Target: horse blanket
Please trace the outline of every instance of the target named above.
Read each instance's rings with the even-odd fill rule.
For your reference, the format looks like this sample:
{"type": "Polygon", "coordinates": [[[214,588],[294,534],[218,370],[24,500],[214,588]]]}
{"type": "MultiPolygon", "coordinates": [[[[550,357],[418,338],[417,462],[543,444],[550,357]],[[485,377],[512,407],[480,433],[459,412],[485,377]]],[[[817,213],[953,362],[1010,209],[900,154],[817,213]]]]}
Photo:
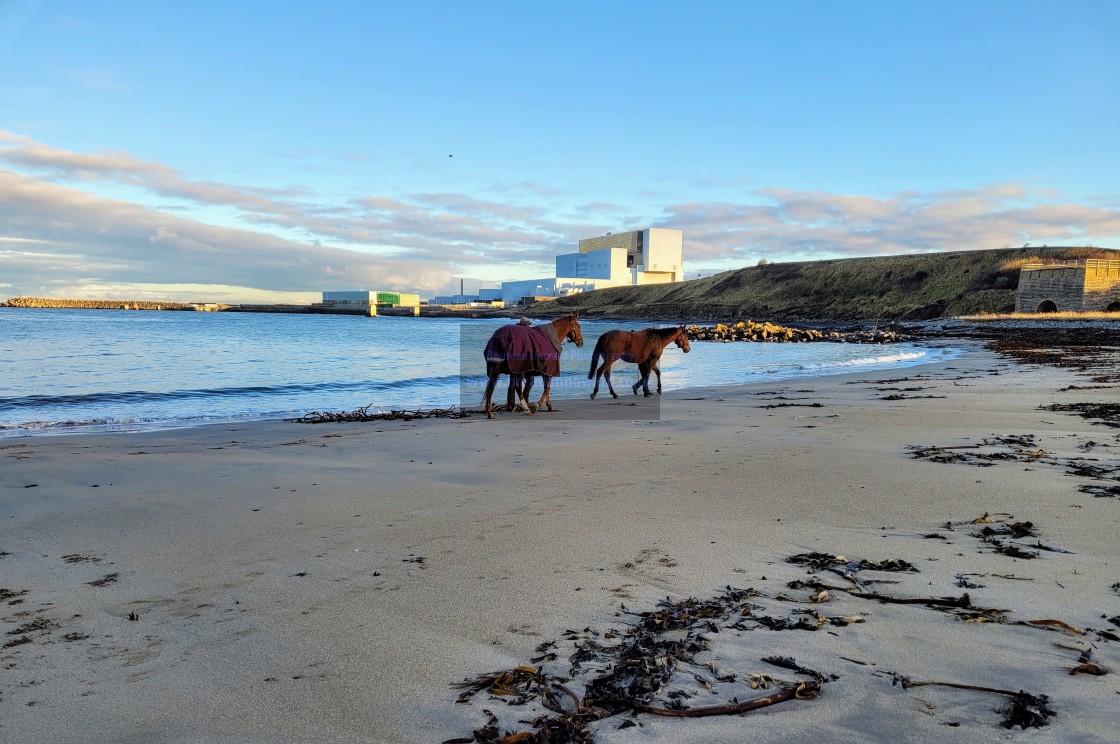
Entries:
{"type": "Polygon", "coordinates": [[[487,362],[507,362],[511,374],[536,374],[554,377],[560,375],[561,340],[557,338],[554,326],[550,324],[542,326],[526,326],[514,324],[503,326],[496,330],[485,347],[484,355],[487,362]]]}

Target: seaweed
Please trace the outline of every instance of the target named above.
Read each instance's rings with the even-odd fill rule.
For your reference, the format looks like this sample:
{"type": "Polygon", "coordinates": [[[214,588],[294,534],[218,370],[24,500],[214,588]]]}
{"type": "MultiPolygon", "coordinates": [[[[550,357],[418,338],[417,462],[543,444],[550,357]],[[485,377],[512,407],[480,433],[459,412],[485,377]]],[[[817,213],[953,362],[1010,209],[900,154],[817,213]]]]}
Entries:
{"type": "Polygon", "coordinates": [[[1011,729],[1017,726],[1024,730],[1029,727],[1038,728],[1049,725],[1049,718],[1057,714],[1049,706],[1049,698],[1045,695],[1033,695],[1021,690],[1013,695],[1012,699],[1004,710],[1005,718],[1000,724],[1005,728],[1011,729]]]}
{"type": "Polygon", "coordinates": [[[1050,724],[1049,719],[1057,713],[1049,707],[1049,699],[1047,695],[1034,695],[1021,690],[1017,692],[970,684],[936,681],[915,681],[904,675],[892,673],[892,685],[900,685],[904,689],[922,686],[941,686],[959,689],[977,691],[1003,695],[1011,698],[1007,706],[1000,711],[1005,715],[1001,725],[1009,729],[1017,725],[1022,729],[1044,727],[1050,724]]]}
{"type": "MultiPolygon", "coordinates": [[[[718,633],[723,623],[746,630],[740,623],[746,618],[764,623],[773,621],[776,629],[804,623],[805,627],[817,627],[805,618],[790,624],[758,613],[750,600],[760,596],[756,590],[726,587],[719,596],[708,599],[661,600],[653,610],[637,613],[622,609],[620,615],[636,618],[624,634],[611,630],[601,633],[589,627],[563,633],[574,646],[569,658],[571,677],[557,677],[540,667],[527,665],[485,674],[452,685],[463,691],[455,702],[464,704],[483,692],[514,707],[537,703],[549,712],[521,721],[533,730],[503,731],[492,711],[485,711],[488,721],[469,738],[450,739],[444,743],[473,742],[484,744],[509,744],[513,742],[592,742],[589,724],[620,714],[643,714],[687,718],[738,714],[792,700],[806,700],[818,696],[820,685],[833,678],[797,664],[794,660],[777,657],[762,660],[807,675],[813,679],[787,682],[760,674],[745,675],[753,689],[776,687],[775,692],[747,700],[732,699],[715,705],[690,707],[687,703],[696,694],[680,685],[696,683],[700,690],[714,691],[718,685],[735,682],[741,675],[732,671],[717,672],[712,663],[700,664],[696,657],[710,647],[708,633],[718,633]],[[582,697],[564,683],[582,674],[590,677],[583,686],[582,697]],[[711,674],[698,674],[696,669],[707,669],[711,674]]],[[[555,659],[556,642],[541,643],[535,651],[555,659]]],[[[816,626],[831,620],[814,614],[816,626]]]]}
{"type": "Polygon", "coordinates": [[[1120,404],[1110,403],[1088,403],[1052,404],[1040,406],[1041,410],[1060,412],[1074,413],[1085,419],[1095,419],[1092,423],[1113,427],[1120,427],[1120,404]]]}
{"type": "Polygon", "coordinates": [[[315,424],[351,422],[365,422],[394,420],[409,421],[430,418],[448,418],[453,419],[466,418],[479,412],[457,406],[442,409],[386,410],[379,408],[374,412],[370,411],[372,404],[349,412],[328,412],[314,411],[299,417],[284,420],[289,422],[315,424]]]}
{"type": "Polygon", "coordinates": [[[1091,484],[1079,485],[1079,491],[1092,495],[1097,498],[1101,498],[1120,497],[1120,486],[1110,486],[1091,484]]]}

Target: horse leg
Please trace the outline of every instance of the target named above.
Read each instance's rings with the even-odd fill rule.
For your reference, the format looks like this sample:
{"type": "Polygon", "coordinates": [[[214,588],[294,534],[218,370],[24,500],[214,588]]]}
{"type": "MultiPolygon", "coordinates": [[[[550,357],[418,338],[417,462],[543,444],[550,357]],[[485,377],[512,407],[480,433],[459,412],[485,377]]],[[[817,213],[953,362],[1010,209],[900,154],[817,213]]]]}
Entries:
{"type": "Polygon", "coordinates": [[[512,374],[509,375],[509,383],[507,391],[507,401],[506,410],[512,412],[516,406],[515,395],[520,397],[520,388],[522,384],[521,376],[512,374]]]}
{"type": "Polygon", "coordinates": [[[656,388],[658,395],[662,394],[661,375],[659,364],[659,360],[654,360],[652,364],[652,369],[656,374],[657,384],[656,388]]]}
{"type": "Polygon", "coordinates": [[[487,383],[484,395],[483,403],[488,419],[494,419],[492,398],[493,392],[500,374],[498,364],[488,364],[487,373],[487,383]]]}
{"type": "MultiPolygon", "coordinates": [[[[608,388],[610,387],[610,374],[609,376],[611,362],[604,356],[604,361],[598,368],[594,376],[595,384],[590,398],[594,400],[598,392],[601,378],[606,377],[608,388]]],[[[614,393],[613,389],[610,389],[612,396],[617,397],[614,393]]]]}
{"type": "Polygon", "coordinates": [[[589,370],[588,379],[595,379],[595,385],[590,397],[593,401],[598,393],[599,385],[599,376],[603,370],[601,368],[597,369],[599,365],[598,361],[600,357],[600,348],[602,345],[602,338],[597,343],[591,359],[590,369],[589,370]]]}
{"type": "Polygon", "coordinates": [[[604,363],[604,377],[606,381],[608,389],[613,398],[617,400],[618,396],[613,387],[611,377],[611,367],[613,364],[613,360],[610,360],[604,363]]]}
{"type": "Polygon", "coordinates": [[[551,377],[547,375],[543,376],[544,384],[544,388],[541,397],[536,404],[538,410],[539,410],[543,402],[546,406],[547,411],[551,412],[554,410],[551,403],[550,391],[551,381],[551,377]]]}
{"type": "Polygon", "coordinates": [[[651,395],[648,384],[649,377],[651,369],[651,362],[649,361],[639,364],[639,379],[632,387],[633,393],[637,395],[639,387],[643,387],[644,397],[648,397],[651,395]]]}
{"type": "Polygon", "coordinates": [[[525,382],[522,394],[523,405],[526,411],[531,414],[532,413],[539,408],[539,401],[535,406],[529,402],[530,392],[534,383],[534,376],[526,376],[524,379],[525,382]]]}
{"type": "Polygon", "coordinates": [[[645,398],[652,396],[650,389],[650,372],[653,368],[653,365],[657,363],[656,360],[649,360],[637,365],[638,377],[637,382],[634,383],[634,393],[636,397],[638,387],[642,389],[642,393],[645,398]]]}

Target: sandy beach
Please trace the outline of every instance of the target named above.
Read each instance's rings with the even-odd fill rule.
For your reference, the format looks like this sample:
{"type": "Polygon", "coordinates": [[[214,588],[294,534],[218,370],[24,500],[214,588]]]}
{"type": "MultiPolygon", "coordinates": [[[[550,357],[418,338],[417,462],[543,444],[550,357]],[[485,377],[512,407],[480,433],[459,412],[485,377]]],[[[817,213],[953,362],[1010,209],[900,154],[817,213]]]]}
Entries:
{"type": "Polygon", "coordinates": [[[474,737],[494,712],[501,733],[533,732],[536,715],[562,716],[535,699],[518,706],[483,689],[461,704],[455,683],[527,664],[583,698],[587,682],[610,667],[600,654],[572,672],[572,651],[616,644],[662,601],[722,599],[705,624],[674,631],[705,644],[653,700],[660,708],[729,705],[809,681],[820,693],[740,715],[680,718],[622,711],[586,723],[596,742],[1116,741],[1120,658],[1120,428],[1041,405],[1119,400],[1118,388],[1073,369],[1019,364],[971,342],[950,342],[966,351],[954,361],[908,369],[741,387],[670,390],[661,398],[559,402],[565,414],[315,425],[286,422],[214,426],[154,433],[0,440],[0,663],[0,739],[13,742],[431,742],[474,737]],[[1047,697],[1048,726],[1004,727],[1009,697],[992,689],[1047,697]],[[580,421],[582,407],[626,406],[633,419],[580,421]],[[788,657],[817,676],[762,660],[788,657]]]}

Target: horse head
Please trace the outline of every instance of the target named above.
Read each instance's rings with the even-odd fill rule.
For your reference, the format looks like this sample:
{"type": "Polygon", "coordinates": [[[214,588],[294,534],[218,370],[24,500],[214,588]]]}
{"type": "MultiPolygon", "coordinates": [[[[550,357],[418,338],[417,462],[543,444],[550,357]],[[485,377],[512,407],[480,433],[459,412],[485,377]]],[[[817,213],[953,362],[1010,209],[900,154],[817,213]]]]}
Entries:
{"type": "Polygon", "coordinates": [[[677,334],[674,338],[676,344],[684,353],[688,353],[690,350],[690,345],[687,331],[685,325],[680,325],[677,334]]]}
{"type": "Polygon", "coordinates": [[[570,320],[571,324],[564,338],[572,342],[578,347],[583,347],[583,338],[580,326],[578,320],[578,313],[566,317],[570,320]]]}

